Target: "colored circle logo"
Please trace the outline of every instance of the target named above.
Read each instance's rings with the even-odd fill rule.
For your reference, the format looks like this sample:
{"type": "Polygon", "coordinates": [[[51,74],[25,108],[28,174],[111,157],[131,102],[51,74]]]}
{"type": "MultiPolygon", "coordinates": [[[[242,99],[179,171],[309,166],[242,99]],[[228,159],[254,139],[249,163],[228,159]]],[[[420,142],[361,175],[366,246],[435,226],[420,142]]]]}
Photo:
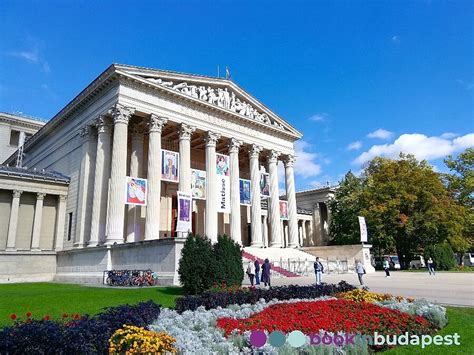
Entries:
{"type": "Polygon", "coordinates": [[[251,345],[257,347],[261,347],[265,345],[267,338],[267,337],[264,331],[258,330],[254,331],[253,330],[250,336],[250,341],[251,345]]]}
{"type": "Polygon", "coordinates": [[[269,339],[269,344],[274,347],[280,347],[284,345],[286,341],[286,337],[284,333],[280,331],[273,331],[269,336],[268,341],[269,339]]]}

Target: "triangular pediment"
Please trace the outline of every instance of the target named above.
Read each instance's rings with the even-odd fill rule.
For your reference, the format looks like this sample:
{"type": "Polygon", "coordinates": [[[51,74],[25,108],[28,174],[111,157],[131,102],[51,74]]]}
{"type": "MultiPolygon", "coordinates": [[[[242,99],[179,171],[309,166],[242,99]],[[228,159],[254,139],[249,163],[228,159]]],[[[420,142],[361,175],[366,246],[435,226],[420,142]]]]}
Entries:
{"type": "Polygon", "coordinates": [[[123,65],[115,65],[116,70],[121,73],[155,85],[159,88],[181,94],[205,104],[210,105],[218,109],[222,109],[271,128],[292,135],[296,138],[300,138],[302,134],[280,117],[232,81],[226,79],[152,69],[123,65]]]}

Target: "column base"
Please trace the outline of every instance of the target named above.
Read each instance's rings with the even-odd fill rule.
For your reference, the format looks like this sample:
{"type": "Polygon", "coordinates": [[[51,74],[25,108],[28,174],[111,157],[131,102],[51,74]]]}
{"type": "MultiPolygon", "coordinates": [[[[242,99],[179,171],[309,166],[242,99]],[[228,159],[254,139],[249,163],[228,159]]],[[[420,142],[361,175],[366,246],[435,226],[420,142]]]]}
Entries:
{"type": "Polygon", "coordinates": [[[16,248],[12,247],[7,247],[5,250],[5,251],[10,252],[15,252],[18,250],[16,248]]]}
{"type": "Polygon", "coordinates": [[[297,248],[300,246],[297,244],[290,244],[286,247],[291,248],[297,248]]]}
{"type": "Polygon", "coordinates": [[[251,242],[250,247],[262,248],[264,247],[262,243],[254,242],[256,243],[252,243],[251,242]]]}
{"type": "Polygon", "coordinates": [[[107,239],[103,245],[109,246],[121,244],[123,244],[126,242],[122,239],[109,239],[108,241],[107,239]]]}
{"type": "Polygon", "coordinates": [[[271,248],[281,248],[284,246],[280,243],[272,243],[268,246],[271,248]]]}
{"type": "Polygon", "coordinates": [[[101,245],[99,241],[94,241],[96,242],[88,242],[86,246],[87,247],[96,247],[101,245]]]}

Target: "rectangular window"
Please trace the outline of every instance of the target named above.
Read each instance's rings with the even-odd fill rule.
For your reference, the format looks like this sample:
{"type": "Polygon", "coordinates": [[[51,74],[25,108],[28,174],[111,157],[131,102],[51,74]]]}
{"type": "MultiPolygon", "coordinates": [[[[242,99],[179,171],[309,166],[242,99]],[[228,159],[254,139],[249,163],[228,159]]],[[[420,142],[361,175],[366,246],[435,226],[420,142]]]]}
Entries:
{"type": "Polygon", "coordinates": [[[72,233],[72,224],[73,214],[71,211],[68,215],[68,223],[67,240],[70,241],[71,241],[72,233]]]}
{"type": "Polygon", "coordinates": [[[18,147],[19,146],[20,138],[20,131],[15,130],[11,130],[10,135],[10,146],[18,147]]]}

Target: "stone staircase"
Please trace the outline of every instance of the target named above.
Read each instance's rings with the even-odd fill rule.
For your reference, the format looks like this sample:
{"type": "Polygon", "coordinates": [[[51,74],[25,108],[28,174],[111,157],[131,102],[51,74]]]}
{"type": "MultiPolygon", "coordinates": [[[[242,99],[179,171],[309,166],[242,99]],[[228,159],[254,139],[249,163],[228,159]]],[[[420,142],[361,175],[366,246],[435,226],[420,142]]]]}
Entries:
{"type": "MultiPolygon", "coordinates": [[[[271,267],[271,271],[276,272],[285,277],[298,277],[299,275],[295,273],[289,271],[281,267],[274,265],[271,261],[270,263],[271,267]]],[[[248,261],[253,261],[253,262],[257,259],[261,266],[264,262],[264,259],[259,258],[247,252],[243,251],[242,253],[242,257],[248,261]]],[[[244,261],[244,269],[246,265],[244,261]]]]}

